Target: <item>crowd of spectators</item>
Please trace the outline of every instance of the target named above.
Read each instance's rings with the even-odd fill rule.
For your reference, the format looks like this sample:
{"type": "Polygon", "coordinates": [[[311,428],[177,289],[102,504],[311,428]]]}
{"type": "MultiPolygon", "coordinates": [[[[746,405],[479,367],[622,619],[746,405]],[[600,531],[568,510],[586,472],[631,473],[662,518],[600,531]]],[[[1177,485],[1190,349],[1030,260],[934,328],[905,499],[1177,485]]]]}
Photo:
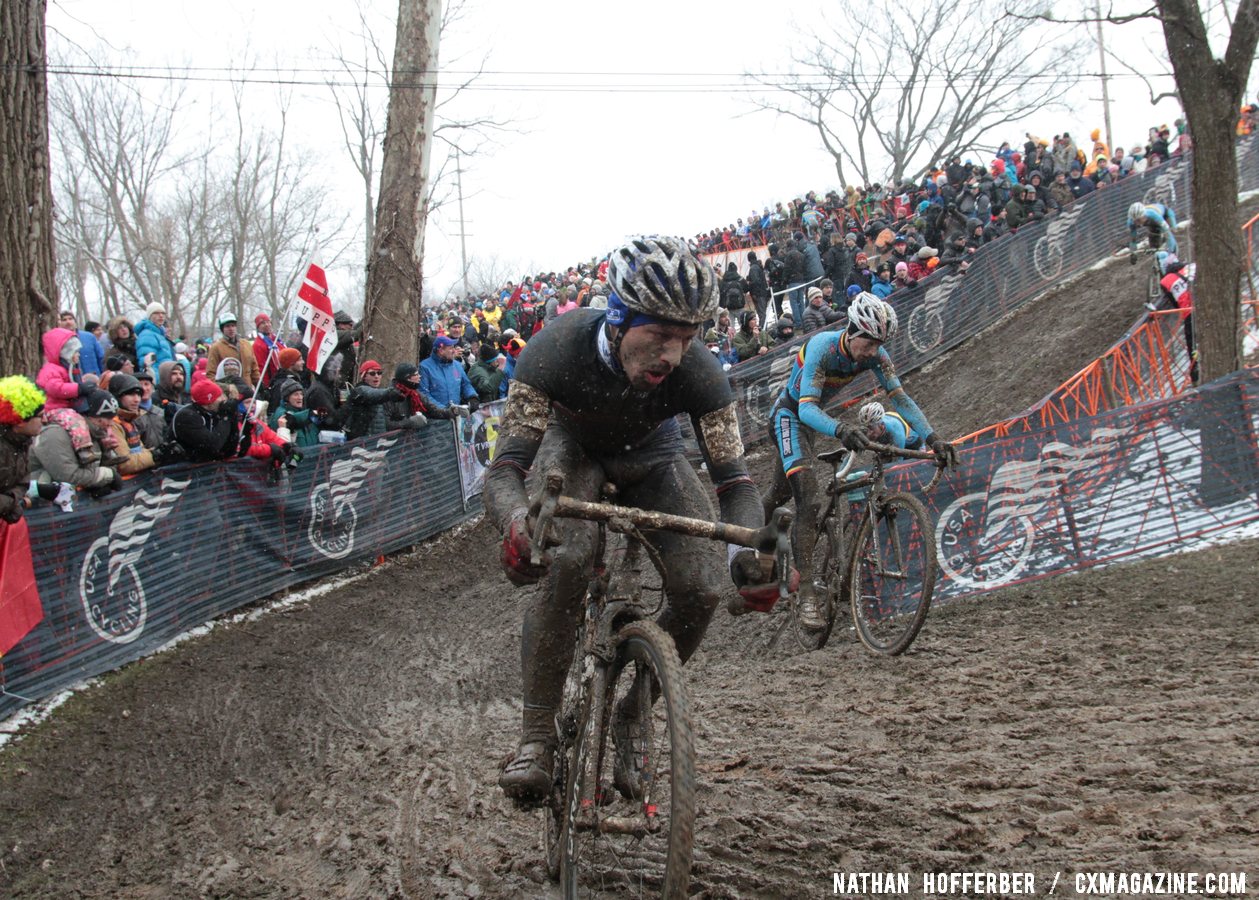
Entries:
{"type": "MultiPolygon", "coordinates": [[[[64,485],[96,496],[117,489],[123,477],[172,463],[254,459],[278,468],[300,464],[303,449],[463,416],[506,395],[517,357],[534,333],[573,309],[606,307],[606,259],[507,282],[501,289],[428,308],[421,328],[419,357],[387,367],[374,359],[358,360],[359,327],[345,311],[335,313],[336,348],[318,373],[310,371],[300,329],[281,338],[265,313],[254,317],[252,338],[242,337],[235,315],[221,316],[216,338],[189,343],[173,338],[164,307],[150,303],[140,321],[78,322],[69,311],[42,338],[44,363],[33,384],[19,390],[28,408],[38,395],[40,428],[0,420],[5,446],[29,449],[29,469],[18,484],[4,484],[19,507],[41,496],[66,498],[64,485]]],[[[914,184],[854,187],[799,198],[695,238],[695,250],[747,252],[745,271],[730,260],[721,275],[721,313],[702,331],[705,344],[729,367],[765,354],[775,346],[842,320],[851,297],[865,290],[885,298],[940,270],[965,272],[974,253],[1022,226],[1054,214],[1076,200],[1184,152],[1190,144],[1181,119],[1174,139],[1168,127],[1151,128],[1148,141],[1111,151],[1094,132],[1087,152],[1065,132],[1048,141],[1028,135],[1020,151],[1004,143],[984,166],[955,156],[914,184]]],[[[8,471],[0,453],[0,474],[10,480],[18,468],[8,471]]]]}

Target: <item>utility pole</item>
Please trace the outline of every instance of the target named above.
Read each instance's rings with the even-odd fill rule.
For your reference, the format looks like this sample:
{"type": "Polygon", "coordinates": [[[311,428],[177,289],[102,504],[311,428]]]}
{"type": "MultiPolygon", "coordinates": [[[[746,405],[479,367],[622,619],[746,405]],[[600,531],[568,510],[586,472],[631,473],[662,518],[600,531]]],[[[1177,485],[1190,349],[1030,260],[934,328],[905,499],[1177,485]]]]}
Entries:
{"type": "Polygon", "coordinates": [[[1105,133],[1107,148],[1113,153],[1114,145],[1112,140],[1108,84],[1108,77],[1106,69],[1100,0],[1095,0],[1094,6],[1097,35],[1097,41],[1099,52],[1100,71],[1102,86],[1102,97],[1105,133]]]}
{"type": "Polygon", "coordinates": [[[456,180],[457,188],[461,251],[461,263],[463,294],[464,299],[468,299],[468,266],[466,248],[466,226],[464,218],[462,182],[461,155],[456,145],[455,149],[456,165],[456,180]]]}

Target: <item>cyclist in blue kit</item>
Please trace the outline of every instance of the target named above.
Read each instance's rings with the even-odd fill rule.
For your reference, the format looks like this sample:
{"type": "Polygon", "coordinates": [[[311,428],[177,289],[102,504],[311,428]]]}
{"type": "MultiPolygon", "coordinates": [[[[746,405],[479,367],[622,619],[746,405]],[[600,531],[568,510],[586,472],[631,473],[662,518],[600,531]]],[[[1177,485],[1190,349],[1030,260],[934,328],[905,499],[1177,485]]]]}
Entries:
{"type": "Polygon", "coordinates": [[[879,402],[871,401],[862,406],[858,414],[858,422],[865,430],[866,436],[870,441],[895,446],[901,449],[917,450],[922,448],[924,439],[899,412],[889,411],[879,402]]]}
{"type": "Polygon", "coordinates": [[[897,333],[896,311],[886,302],[865,291],[854,298],[848,310],[849,326],[841,332],[824,332],[813,337],[799,350],[785,387],[770,414],[769,429],[781,460],[781,469],[776,467],[774,485],[764,503],[766,514],[791,495],[796,507],[793,554],[801,579],[799,599],[800,621],[807,627],[821,629],[826,625],[811,571],[818,512],[818,487],[811,465],[813,432],[838,439],[851,450],[861,450],[869,445],[864,426],[850,426],[831,417],[823,408],[852,379],[866,370],[872,373],[909,429],[934,452],[940,465],[955,465],[958,457],[952,445],[937,435],[916,403],[905,392],[883,344],[897,333]]]}

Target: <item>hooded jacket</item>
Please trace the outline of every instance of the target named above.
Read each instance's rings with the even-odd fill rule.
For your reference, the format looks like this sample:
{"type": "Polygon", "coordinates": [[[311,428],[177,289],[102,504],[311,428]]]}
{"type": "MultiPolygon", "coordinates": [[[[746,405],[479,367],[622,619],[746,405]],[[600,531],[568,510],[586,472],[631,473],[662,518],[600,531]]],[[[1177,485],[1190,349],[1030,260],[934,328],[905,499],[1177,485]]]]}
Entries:
{"type": "Polygon", "coordinates": [[[153,365],[155,369],[163,362],[174,360],[174,349],[163,328],[157,325],[148,319],[143,319],[135,326],[135,353],[138,361],[137,368],[143,367],[145,358],[150,352],[156,356],[153,365]]]}
{"type": "Polygon", "coordinates": [[[80,395],[80,384],[73,379],[69,366],[61,360],[60,353],[68,340],[77,338],[73,331],[63,328],[54,328],[44,333],[41,339],[45,361],[36,378],[36,383],[46,394],[45,409],[71,408],[80,395]]]}

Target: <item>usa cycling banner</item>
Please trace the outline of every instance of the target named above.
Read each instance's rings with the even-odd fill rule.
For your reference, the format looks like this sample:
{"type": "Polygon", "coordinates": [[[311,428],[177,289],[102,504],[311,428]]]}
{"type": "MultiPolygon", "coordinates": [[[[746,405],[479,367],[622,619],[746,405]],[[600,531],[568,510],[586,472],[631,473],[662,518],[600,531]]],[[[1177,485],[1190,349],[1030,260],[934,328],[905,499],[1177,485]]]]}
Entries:
{"type": "Polygon", "coordinates": [[[1259,371],[1248,370],[1178,397],[1129,407],[963,448],[961,467],[951,470],[932,495],[917,493],[934,471],[931,463],[898,466],[890,473],[889,484],[920,495],[935,520],[934,538],[941,573],[934,596],[945,599],[1079,569],[1166,552],[1171,547],[1192,547],[1196,542],[1259,520],[1259,371]]]}
{"type": "MultiPolygon", "coordinates": [[[[1163,165],[1086,196],[1049,219],[1020,228],[1018,233],[984,246],[974,255],[966,273],[939,272],[910,288],[897,291],[889,298],[898,315],[900,330],[887,347],[898,372],[915,370],[976,334],[1061,281],[1102,260],[1127,242],[1127,208],[1136,200],[1167,203],[1185,218],[1191,209],[1191,157],[1175,157],[1163,165]]],[[[794,356],[809,336],[803,335],[765,354],[734,366],[728,374],[739,401],[742,433],[746,445],[765,439],[768,414],[787,379],[794,356]]],[[[1238,145],[1240,191],[1259,189],[1259,160],[1254,159],[1259,138],[1253,137],[1238,145]]],[[[868,379],[858,379],[836,399],[836,406],[852,400],[873,388],[868,379]]]]}
{"type": "Polygon", "coordinates": [[[290,586],[412,544],[465,519],[455,444],[447,427],[415,431],[398,431],[309,451],[295,469],[276,469],[249,459],[219,464],[173,466],[126,480],[122,489],[100,500],[81,499],[69,514],[48,505],[29,511],[30,543],[43,618],[28,616],[33,625],[0,660],[0,718],[23,704],[152,652],[173,637],[216,616],[290,586]]]}
{"type": "Polygon", "coordinates": [[[498,426],[506,401],[499,400],[481,405],[470,417],[455,420],[462,494],[464,504],[482,492],[485,473],[493,457],[498,431],[498,426]]]}

